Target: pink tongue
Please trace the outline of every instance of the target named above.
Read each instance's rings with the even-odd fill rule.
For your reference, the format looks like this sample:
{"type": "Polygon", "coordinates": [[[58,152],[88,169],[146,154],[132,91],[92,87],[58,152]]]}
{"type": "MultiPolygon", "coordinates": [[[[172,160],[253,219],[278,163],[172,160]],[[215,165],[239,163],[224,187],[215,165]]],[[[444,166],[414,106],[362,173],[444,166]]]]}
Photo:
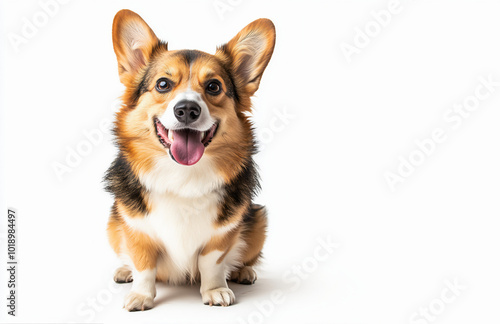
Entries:
{"type": "Polygon", "coordinates": [[[192,165],[198,162],[201,158],[204,152],[205,147],[201,141],[200,133],[198,132],[185,129],[183,130],[173,131],[174,139],[170,149],[173,156],[178,163],[185,165],[192,165]]]}

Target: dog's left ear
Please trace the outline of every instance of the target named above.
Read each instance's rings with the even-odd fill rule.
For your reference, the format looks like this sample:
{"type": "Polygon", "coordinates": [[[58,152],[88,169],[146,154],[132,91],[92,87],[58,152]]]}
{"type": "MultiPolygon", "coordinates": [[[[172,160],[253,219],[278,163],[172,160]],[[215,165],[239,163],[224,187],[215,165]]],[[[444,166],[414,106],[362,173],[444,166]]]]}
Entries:
{"type": "Polygon", "coordinates": [[[113,28],[112,33],[114,50],[117,57],[119,71],[120,81],[126,85],[132,81],[138,71],[146,65],[152,53],[154,47],[159,41],[152,29],[147,24],[139,15],[132,11],[124,9],[118,12],[115,16],[113,23],[113,28]]]}
{"type": "Polygon", "coordinates": [[[262,75],[272,55],[274,49],[276,36],[274,24],[268,19],[258,19],[248,25],[244,28],[232,39],[226,44],[219,48],[216,55],[222,55],[224,59],[229,59],[232,72],[238,89],[241,89],[250,96],[254,94],[258,89],[262,75]]]}

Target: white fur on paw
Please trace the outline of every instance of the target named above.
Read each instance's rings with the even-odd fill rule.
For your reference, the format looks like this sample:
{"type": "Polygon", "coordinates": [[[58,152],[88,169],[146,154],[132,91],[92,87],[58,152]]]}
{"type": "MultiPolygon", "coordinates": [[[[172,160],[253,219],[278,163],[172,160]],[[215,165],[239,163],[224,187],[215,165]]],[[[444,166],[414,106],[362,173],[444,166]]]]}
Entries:
{"type": "Polygon", "coordinates": [[[203,303],[212,306],[228,306],[234,303],[235,298],[234,294],[231,289],[227,288],[218,288],[210,290],[203,293],[202,294],[203,303]]]}
{"type": "Polygon", "coordinates": [[[118,283],[126,283],[131,282],[133,281],[132,276],[132,272],[128,267],[124,266],[123,266],[115,270],[114,277],[114,281],[118,283]]]}
{"type": "Polygon", "coordinates": [[[129,311],[142,311],[150,309],[153,307],[153,296],[146,295],[134,292],[130,292],[126,298],[125,297],[125,301],[124,308],[128,310],[129,311]]]}
{"type": "Polygon", "coordinates": [[[252,284],[256,281],[257,277],[256,273],[251,266],[244,266],[244,267],[231,273],[231,280],[238,283],[245,284],[252,284]]]}

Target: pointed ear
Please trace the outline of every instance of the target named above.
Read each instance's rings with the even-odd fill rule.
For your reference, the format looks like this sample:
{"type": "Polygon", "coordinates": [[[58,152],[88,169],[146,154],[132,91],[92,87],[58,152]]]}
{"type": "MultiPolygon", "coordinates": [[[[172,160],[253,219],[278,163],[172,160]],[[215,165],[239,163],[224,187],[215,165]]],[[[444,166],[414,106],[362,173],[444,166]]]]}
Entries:
{"type": "Polygon", "coordinates": [[[275,27],[271,20],[267,19],[258,19],[245,27],[231,40],[226,44],[219,48],[217,54],[225,56],[229,58],[231,69],[238,89],[243,89],[249,96],[253,95],[259,86],[262,75],[273,53],[275,42],[275,27]]]}
{"type": "Polygon", "coordinates": [[[133,79],[136,73],[145,66],[150,58],[154,47],[160,42],[153,31],[139,15],[132,11],[124,9],[118,12],[115,16],[113,23],[113,28],[112,33],[114,50],[117,57],[119,71],[120,81],[125,84],[133,79]]]}

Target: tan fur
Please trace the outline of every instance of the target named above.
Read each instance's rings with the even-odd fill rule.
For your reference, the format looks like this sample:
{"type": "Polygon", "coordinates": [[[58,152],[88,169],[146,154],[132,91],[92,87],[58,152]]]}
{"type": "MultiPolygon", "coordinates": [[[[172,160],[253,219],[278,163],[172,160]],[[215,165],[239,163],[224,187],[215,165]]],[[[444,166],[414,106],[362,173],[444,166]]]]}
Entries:
{"type": "Polygon", "coordinates": [[[211,252],[215,250],[224,251],[224,253],[217,261],[218,264],[221,263],[225,256],[234,245],[239,237],[240,229],[236,229],[229,232],[223,235],[212,237],[210,241],[206,245],[200,253],[200,255],[206,255],[211,252]]]}
{"type": "Polygon", "coordinates": [[[133,262],[135,267],[139,271],[155,268],[159,254],[164,254],[165,252],[158,243],[153,240],[149,235],[132,229],[126,225],[121,215],[126,209],[125,207],[121,206],[119,202],[115,202],[113,214],[108,223],[108,235],[110,243],[117,254],[125,254],[129,256],[133,262]]]}
{"type": "MultiPolygon", "coordinates": [[[[248,99],[257,91],[263,72],[267,65],[274,50],[275,40],[275,28],[271,21],[267,19],[258,19],[245,27],[225,45],[226,49],[232,57],[233,64],[236,68],[236,81],[237,85],[246,91],[248,99]],[[245,62],[257,52],[266,53],[260,59],[250,66],[246,66],[245,62]],[[264,36],[265,41],[261,41],[261,36],[264,36]],[[257,34],[256,30],[260,31],[257,34]]],[[[250,105],[245,105],[245,110],[250,111],[250,105]]],[[[220,50],[215,55],[221,55],[220,50]]]]}
{"type": "MultiPolygon", "coordinates": [[[[173,260],[185,261],[181,256],[203,257],[214,251],[223,252],[215,263],[220,264],[226,259],[229,270],[240,264],[235,274],[239,281],[253,282],[257,276],[250,267],[258,262],[265,239],[267,222],[265,210],[250,204],[254,194],[253,188],[258,188],[258,181],[253,162],[254,146],[252,126],[247,113],[252,111],[250,98],[257,90],[264,71],[273,52],[275,40],[275,29],[271,21],[266,19],[257,20],[247,26],[225,45],[219,47],[214,55],[196,51],[197,58],[193,60],[182,51],[168,50],[166,43],[160,41],[141,17],[129,10],[122,10],[116,16],[113,23],[113,46],[117,57],[119,76],[126,89],[122,97],[123,105],[117,114],[115,124],[116,139],[120,152],[121,165],[113,165],[118,170],[126,169],[133,176],[128,177],[119,172],[111,180],[115,199],[107,229],[111,246],[118,255],[128,255],[137,271],[156,269],[156,280],[169,281],[169,272],[158,264],[172,264],[173,260]],[[171,179],[169,174],[160,180],[170,186],[161,189],[148,183],[146,175],[155,175],[165,165],[157,162],[168,157],[167,146],[160,142],[155,126],[155,119],[164,114],[170,102],[180,93],[187,89],[197,92],[206,104],[211,118],[215,121],[212,131],[217,127],[215,135],[204,151],[207,167],[202,164],[202,173],[210,175],[207,186],[212,192],[198,194],[211,202],[211,218],[204,219],[212,228],[195,218],[194,222],[183,216],[183,209],[171,209],[178,212],[180,221],[172,226],[165,226],[174,232],[156,231],[165,227],[164,220],[175,220],[169,212],[172,205],[187,199],[198,199],[198,195],[190,198],[191,191],[183,197],[167,180],[171,179]],[[208,233],[190,246],[185,240],[193,225],[198,225],[200,233],[208,233]],[[162,78],[168,78],[172,88],[167,92],[155,90],[156,82],[162,78]],[[213,79],[219,80],[223,93],[210,92],[206,85],[213,79]],[[167,255],[165,245],[177,247],[167,255]],[[177,231],[177,223],[185,232],[177,231]],[[171,202],[164,197],[176,197],[171,202]],[[157,218],[142,219],[153,215],[157,218]],[[183,227],[185,221],[190,227],[183,227]],[[203,232],[206,228],[214,231],[203,232]],[[176,241],[184,244],[176,246],[176,241]]],[[[187,279],[200,278],[199,273],[181,267],[177,273],[175,267],[169,268],[178,275],[174,280],[180,282],[186,272],[187,279]]],[[[117,281],[126,282],[131,281],[127,266],[119,268],[115,276],[117,281]]],[[[195,188],[206,179],[188,174],[190,179],[181,179],[179,187],[191,182],[195,188]],[[191,181],[198,178],[200,182],[191,181]]],[[[144,310],[145,301],[139,301],[142,306],[144,310]]],[[[221,282],[225,283],[223,270],[221,282]]],[[[209,255],[209,265],[213,262],[209,255]]],[[[131,305],[128,310],[136,310],[131,305]]]]}
{"type": "Polygon", "coordinates": [[[243,265],[248,266],[252,266],[256,264],[260,257],[263,246],[266,238],[267,218],[265,213],[265,209],[261,208],[256,211],[255,218],[255,222],[252,227],[245,229],[242,235],[244,241],[247,243],[242,258],[243,265]]]}
{"type": "Polygon", "coordinates": [[[121,82],[125,84],[131,83],[139,70],[146,64],[150,57],[154,44],[158,42],[158,39],[151,28],[146,24],[142,18],[135,13],[129,10],[123,10],[115,16],[113,23],[113,47],[118,59],[118,68],[121,82]],[[130,32],[124,35],[123,31],[131,31],[137,33],[141,31],[147,31],[141,35],[146,40],[139,43],[132,41],[138,37],[130,32]],[[127,47],[132,47],[136,50],[132,52],[127,51],[127,47]],[[125,25],[134,26],[134,28],[124,28],[125,25]]]}
{"type": "MultiPolygon", "coordinates": [[[[223,89],[227,90],[226,86],[218,73],[221,73],[220,68],[215,60],[203,57],[197,60],[191,69],[175,55],[177,51],[169,51],[161,55],[161,64],[157,64],[152,68],[155,72],[153,80],[159,78],[166,69],[170,69],[173,76],[172,81],[176,83],[175,89],[165,95],[153,91],[154,84],[150,85],[151,90],[141,97],[137,107],[147,107],[147,109],[132,109],[127,106],[122,107],[117,116],[116,126],[121,135],[118,139],[126,148],[127,156],[132,163],[134,170],[139,173],[146,173],[150,171],[156,159],[165,153],[164,149],[158,141],[155,130],[151,122],[154,116],[162,115],[169,101],[179,93],[184,91],[189,87],[195,91],[203,92],[201,86],[205,80],[215,78],[222,82],[223,89]]],[[[221,175],[228,182],[241,171],[242,166],[240,161],[244,158],[252,144],[249,140],[251,136],[251,123],[246,115],[234,109],[234,101],[224,96],[213,97],[202,94],[202,97],[208,105],[211,115],[220,121],[217,138],[207,147],[205,154],[213,158],[221,175]]],[[[125,93],[122,101],[127,102],[130,93],[125,93]]]]}
{"type": "Polygon", "coordinates": [[[116,254],[121,254],[121,245],[123,234],[122,230],[123,226],[123,221],[118,214],[116,200],[113,205],[110,217],[108,223],[107,231],[110,244],[116,254]]]}

